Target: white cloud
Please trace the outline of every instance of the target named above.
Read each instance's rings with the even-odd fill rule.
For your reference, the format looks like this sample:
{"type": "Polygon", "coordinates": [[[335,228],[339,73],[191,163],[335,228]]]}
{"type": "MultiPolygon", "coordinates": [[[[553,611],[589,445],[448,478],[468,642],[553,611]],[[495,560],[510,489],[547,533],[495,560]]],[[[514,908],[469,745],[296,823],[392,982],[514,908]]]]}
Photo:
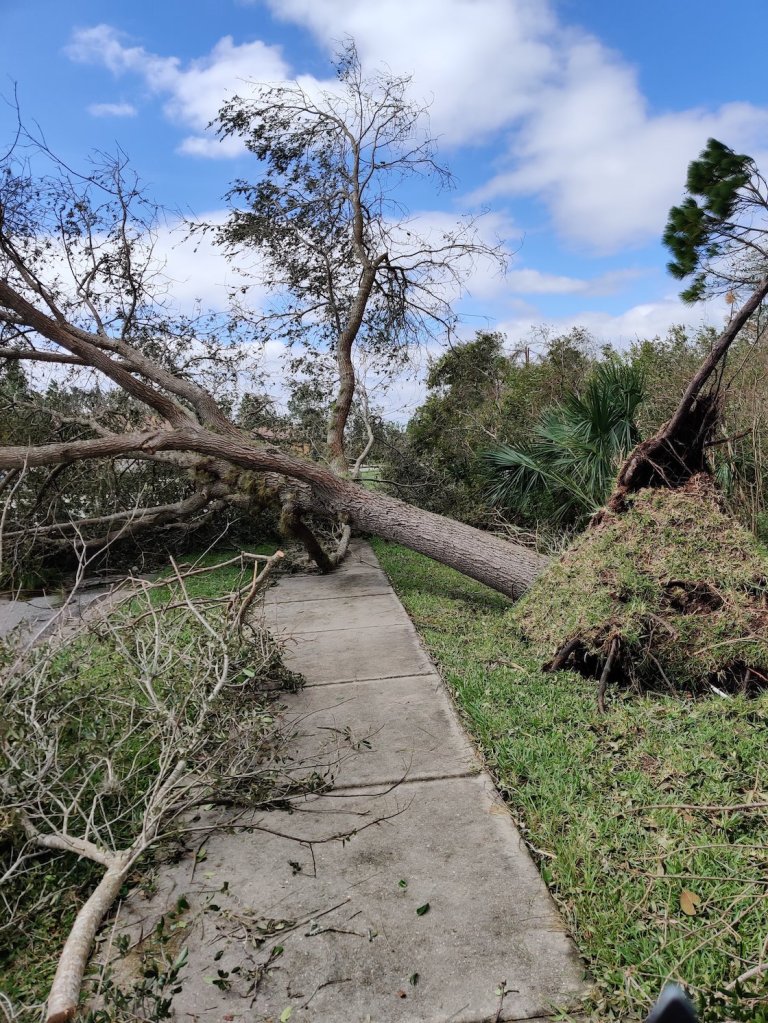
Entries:
{"type": "Polygon", "coordinates": [[[506,290],[525,295],[573,294],[588,295],[605,295],[617,292],[627,283],[642,275],[642,271],[629,269],[610,271],[591,279],[545,273],[537,269],[529,268],[511,270],[503,279],[506,290]]]}
{"type": "Polygon", "coordinates": [[[476,198],[497,200],[506,196],[538,196],[544,201],[559,232],[574,243],[604,254],[660,237],[669,207],[681,197],[686,167],[712,135],[759,158],[759,149],[768,149],[768,109],[741,102],[714,108],[653,113],[640,89],[633,68],[593,36],[567,28],[556,16],[548,0],[380,0],[376,4],[355,0],[267,0],[274,15],[307,27],[330,52],[346,33],[354,37],[365,64],[384,60],[397,72],[413,72],[416,95],[434,95],[432,114],[434,131],[447,143],[466,144],[503,130],[509,134],[506,163],[476,198]]]}
{"type": "MultiPolygon", "coordinates": [[[[250,263],[246,264],[246,256],[240,253],[237,266],[226,257],[223,249],[215,244],[211,232],[190,234],[186,222],[174,221],[167,224],[158,231],[155,241],[153,255],[165,284],[169,300],[173,307],[188,313],[197,308],[223,311],[229,308],[228,295],[246,282],[240,271],[245,270],[258,276],[257,256],[253,256],[250,263]]],[[[221,225],[229,215],[227,210],[214,210],[202,214],[196,219],[199,223],[221,225]]],[[[267,299],[264,289],[253,287],[248,292],[248,303],[252,309],[259,310],[267,299]]]]}
{"type": "Polygon", "coordinates": [[[184,128],[191,128],[195,133],[182,141],[181,150],[191,154],[209,156],[229,156],[242,149],[238,141],[219,142],[203,133],[227,97],[243,90],[250,81],[281,81],[288,76],[288,68],[278,47],[268,45],[258,40],[237,45],[229,35],[219,40],[208,54],[185,64],[178,57],[157,55],[140,46],[127,45],[124,35],[110,25],[103,24],[89,28],[76,30],[65,51],[73,61],[104,66],[117,78],[129,73],[138,76],[152,94],[166,97],[164,110],[169,119],[184,128]]]}
{"type": "Polygon", "coordinates": [[[497,175],[477,196],[486,199],[507,195],[536,194],[545,200],[560,231],[572,240],[605,253],[629,244],[638,244],[662,233],[669,207],[681,198],[687,164],[702,149],[708,137],[715,136],[738,149],[764,145],[768,128],[768,110],[745,103],[730,103],[715,111],[693,109],[659,115],[650,115],[632,70],[609,55],[595,39],[581,38],[565,51],[560,81],[541,91],[535,109],[512,140],[509,157],[510,167],[497,175]]]}
{"type": "Polygon", "coordinates": [[[130,103],[125,102],[121,103],[98,103],[90,104],[87,109],[89,114],[95,117],[135,117],[138,112],[136,107],[130,103]]]}
{"type": "Polygon", "coordinates": [[[724,327],[728,310],[723,303],[715,300],[690,306],[683,303],[675,297],[669,296],[658,301],[635,305],[616,315],[594,310],[557,318],[543,317],[537,312],[527,314],[498,323],[497,329],[506,335],[512,343],[519,343],[530,338],[531,332],[541,327],[544,320],[554,335],[568,332],[574,327],[584,327],[600,342],[610,344],[619,349],[626,349],[635,341],[664,337],[671,327],[681,325],[694,331],[704,326],[724,327]]]}
{"type": "MultiPolygon", "coordinates": [[[[652,111],[640,88],[634,68],[590,34],[567,27],[548,0],[310,0],[265,0],[274,17],[307,28],[330,55],[348,35],[354,38],[366,70],[385,62],[395,74],[413,73],[412,97],[432,98],[432,128],[442,142],[456,147],[485,141],[500,144],[503,152],[487,182],[472,198],[499,203],[509,198],[536,197],[543,202],[559,235],[588,254],[607,254],[659,238],[670,206],[681,198],[686,166],[712,135],[758,158],[768,153],[768,109],[742,101],[710,109],[652,111]]],[[[189,134],[180,143],[181,152],[197,156],[231,156],[242,150],[238,139],[220,143],[204,129],[228,94],[245,89],[245,82],[286,81],[292,74],[280,48],[257,40],[239,44],[226,35],[206,54],[189,62],[134,45],[111,26],[103,24],[75,32],[67,52],[74,60],[100,64],[117,76],[136,75],[151,93],[163,98],[167,116],[189,134]]],[[[553,280],[522,270],[521,284],[532,293],[594,293],[575,278],[553,280]]],[[[301,80],[310,88],[333,86],[308,77],[301,80]]]]}
{"type": "Polygon", "coordinates": [[[413,95],[432,100],[431,116],[435,133],[448,145],[481,140],[530,110],[535,92],[556,68],[550,37],[557,25],[547,0],[378,0],[374,3],[351,0],[267,0],[275,17],[308,27],[329,52],[333,52],[346,35],[354,39],[365,68],[385,62],[395,74],[413,74],[413,95]]]}

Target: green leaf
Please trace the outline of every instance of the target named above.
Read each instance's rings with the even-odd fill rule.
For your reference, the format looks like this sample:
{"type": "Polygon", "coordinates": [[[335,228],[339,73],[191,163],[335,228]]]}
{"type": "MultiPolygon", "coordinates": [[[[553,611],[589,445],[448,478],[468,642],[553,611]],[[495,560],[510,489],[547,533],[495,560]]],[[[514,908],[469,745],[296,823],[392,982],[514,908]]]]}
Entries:
{"type": "Polygon", "coordinates": [[[279,1019],[280,1023],[286,1023],[291,1017],[293,1012],[293,1008],[289,1005],[284,1009],[280,1015],[279,1019]]]}
{"type": "Polygon", "coordinates": [[[187,964],[189,954],[188,947],[185,946],[180,952],[174,961],[171,967],[172,971],[177,971],[187,964]]]}
{"type": "Polygon", "coordinates": [[[404,879],[402,879],[398,881],[398,887],[402,889],[407,889],[408,885],[408,881],[404,879]]]}
{"type": "Polygon", "coordinates": [[[409,982],[412,986],[416,986],[419,982],[420,978],[420,974],[418,972],[414,972],[409,978],[409,982]]]}
{"type": "Polygon", "coordinates": [[[430,908],[430,904],[428,902],[416,908],[416,914],[419,916],[423,916],[429,912],[430,908]]]}

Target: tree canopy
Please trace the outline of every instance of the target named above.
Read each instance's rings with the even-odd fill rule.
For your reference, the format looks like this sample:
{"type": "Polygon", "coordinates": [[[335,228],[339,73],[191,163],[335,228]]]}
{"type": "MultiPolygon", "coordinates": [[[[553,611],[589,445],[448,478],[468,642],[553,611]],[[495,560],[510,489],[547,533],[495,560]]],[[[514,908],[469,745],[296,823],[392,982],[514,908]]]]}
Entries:
{"type": "Polygon", "coordinates": [[[755,285],[768,268],[768,188],[753,159],[747,155],[737,153],[718,140],[710,138],[701,154],[689,164],[686,182],[687,196],[680,204],[671,208],[663,238],[673,257],[666,267],[677,280],[692,279],[680,295],[686,302],[694,302],[704,297],[709,290],[728,290],[742,284],[755,285]]]}

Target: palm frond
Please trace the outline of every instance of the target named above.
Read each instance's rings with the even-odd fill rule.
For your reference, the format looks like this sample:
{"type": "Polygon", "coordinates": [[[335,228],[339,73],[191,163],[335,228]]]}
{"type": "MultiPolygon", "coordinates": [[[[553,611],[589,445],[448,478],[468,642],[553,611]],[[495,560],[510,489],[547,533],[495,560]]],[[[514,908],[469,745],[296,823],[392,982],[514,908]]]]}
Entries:
{"type": "Polygon", "coordinates": [[[600,507],[608,493],[619,462],[640,439],[634,416],[645,392],[645,382],[641,370],[617,360],[609,360],[595,368],[582,393],[570,392],[560,403],[545,410],[533,428],[531,441],[525,448],[515,449],[504,444],[483,454],[494,478],[487,493],[492,502],[523,510],[547,493],[555,501],[560,516],[589,513],[600,507]]]}

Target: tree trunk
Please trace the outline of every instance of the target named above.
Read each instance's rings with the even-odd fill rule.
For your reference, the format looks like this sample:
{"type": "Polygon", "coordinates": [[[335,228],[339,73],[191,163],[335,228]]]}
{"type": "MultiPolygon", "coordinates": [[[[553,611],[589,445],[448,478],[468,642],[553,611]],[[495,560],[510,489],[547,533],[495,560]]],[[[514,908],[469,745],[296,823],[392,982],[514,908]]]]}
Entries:
{"type": "Polygon", "coordinates": [[[520,597],[547,565],[548,559],[527,548],[460,522],[426,511],[393,498],[352,485],[323,495],[323,503],[339,514],[345,514],[355,526],[380,538],[393,541],[450,567],[514,599],[520,597]]]}
{"type": "Polygon", "coordinates": [[[448,518],[418,508],[341,477],[325,467],[274,448],[258,446],[243,438],[224,437],[201,428],[138,433],[28,448],[11,446],[0,450],[0,469],[28,468],[97,458],[165,451],[178,451],[207,456],[199,465],[215,473],[223,463],[258,472],[280,475],[304,484],[296,493],[297,510],[338,518],[363,531],[403,545],[448,566],[512,598],[518,598],[547,565],[548,560],[528,548],[448,518]]]}
{"type": "MultiPolygon", "coordinates": [[[[718,387],[704,393],[704,387],[721,366],[732,344],[747,321],[758,309],[768,294],[768,277],[764,277],[719,337],[688,384],[672,417],[649,439],[640,443],[631,451],[619,473],[615,488],[606,505],[609,510],[620,513],[624,508],[627,495],[645,487],[679,487],[694,475],[706,469],[705,448],[717,422],[720,411],[718,387]]],[[[592,522],[598,523],[603,515],[601,511],[592,522]]]]}

